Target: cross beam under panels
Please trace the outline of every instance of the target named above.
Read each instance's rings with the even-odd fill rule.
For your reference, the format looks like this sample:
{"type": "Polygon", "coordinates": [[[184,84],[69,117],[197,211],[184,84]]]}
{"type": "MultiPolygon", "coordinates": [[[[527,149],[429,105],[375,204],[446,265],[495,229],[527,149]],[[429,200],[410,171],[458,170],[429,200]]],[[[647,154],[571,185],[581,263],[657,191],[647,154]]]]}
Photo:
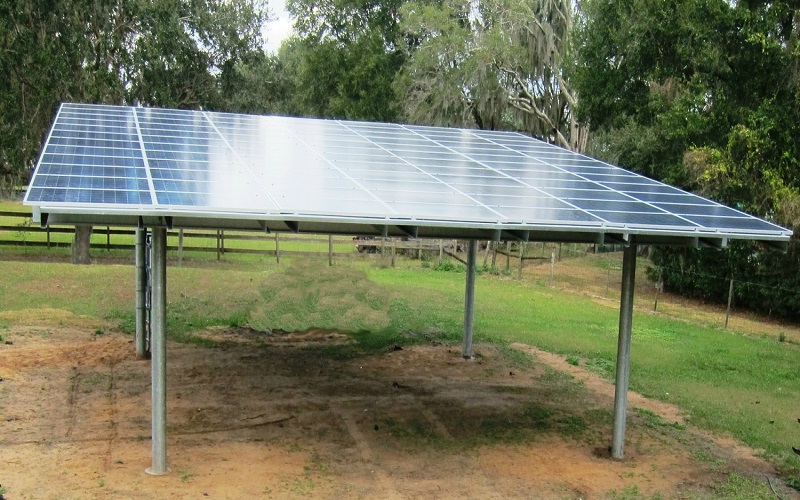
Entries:
{"type": "MultiPolygon", "coordinates": [[[[640,245],[662,245],[724,248],[735,236],[706,234],[702,236],[689,233],[684,235],[638,234],[633,231],[620,233],[585,227],[561,228],[531,227],[523,229],[498,227],[491,224],[467,227],[419,222],[415,225],[401,224],[380,224],[373,221],[345,220],[328,220],[321,218],[311,218],[299,220],[283,219],[272,220],[243,218],[230,214],[216,218],[197,217],[185,214],[163,215],[122,215],[114,213],[68,213],[56,211],[34,211],[33,220],[44,225],[73,225],[82,224],[127,227],[166,227],[170,229],[204,229],[264,232],[292,232],[296,233],[368,236],[490,240],[495,241],[520,241],[626,245],[629,237],[635,233],[640,245]]],[[[765,236],[760,240],[765,246],[785,252],[789,243],[777,238],[771,239],[765,236]]]]}

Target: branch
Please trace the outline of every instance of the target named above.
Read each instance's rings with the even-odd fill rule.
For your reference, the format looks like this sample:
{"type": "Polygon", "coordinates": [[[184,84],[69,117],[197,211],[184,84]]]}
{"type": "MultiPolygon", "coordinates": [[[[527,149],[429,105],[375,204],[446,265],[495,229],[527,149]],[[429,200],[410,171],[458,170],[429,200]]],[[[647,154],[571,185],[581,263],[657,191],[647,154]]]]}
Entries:
{"type": "Polygon", "coordinates": [[[517,72],[495,64],[498,70],[512,77],[515,81],[525,97],[523,98],[511,97],[509,101],[513,107],[535,116],[554,132],[557,143],[562,146],[569,149],[571,145],[558,128],[553,122],[551,118],[535,105],[536,99],[527,89],[524,83],[517,72]]]}

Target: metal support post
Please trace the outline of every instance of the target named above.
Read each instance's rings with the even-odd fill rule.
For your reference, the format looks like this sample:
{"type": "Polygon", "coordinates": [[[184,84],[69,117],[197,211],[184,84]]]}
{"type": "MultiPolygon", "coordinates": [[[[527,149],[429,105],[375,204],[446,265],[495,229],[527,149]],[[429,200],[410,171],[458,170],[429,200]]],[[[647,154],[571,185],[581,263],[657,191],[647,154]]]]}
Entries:
{"type": "Polygon", "coordinates": [[[623,459],[623,453],[626,423],[627,395],[629,385],[631,338],[637,247],[632,236],[630,244],[624,251],[622,270],[622,279],[620,309],[618,345],[616,373],[613,431],[611,456],[616,459],[623,459]]]}
{"type": "Polygon", "coordinates": [[[166,228],[153,228],[152,242],[153,246],[152,271],[151,340],[152,428],[152,466],[145,471],[153,475],[162,475],[167,473],[166,456],[166,343],[165,335],[166,325],[166,263],[167,237],[166,228]]]}
{"type": "Polygon", "coordinates": [[[147,356],[146,345],[146,283],[147,276],[146,261],[146,229],[136,229],[135,242],[135,281],[136,291],[135,304],[136,308],[135,313],[135,335],[136,353],[139,358],[144,358],[147,356]]]}
{"type": "Polygon", "coordinates": [[[475,287],[476,267],[477,240],[469,240],[467,252],[467,265],[465,295],[464,327],[463,350],[462,356],[466,359],[470,359],[474,356],[472,348],[473,340],[474,294],[475,287]]]}
{"type": "Polygon", "coordinates": [[[328,264],[330,268],[333,264],[333,235],[328,235],[328,264]]]}

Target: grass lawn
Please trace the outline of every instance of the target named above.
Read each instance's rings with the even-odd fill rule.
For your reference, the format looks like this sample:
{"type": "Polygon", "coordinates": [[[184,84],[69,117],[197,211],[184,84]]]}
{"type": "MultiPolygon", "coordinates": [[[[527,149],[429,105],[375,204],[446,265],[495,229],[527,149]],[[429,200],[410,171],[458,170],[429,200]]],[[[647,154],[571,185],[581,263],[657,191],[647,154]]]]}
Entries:
{"type": "MultiPolygon", "coordinates": [[[[169,335],[175,340],[202,343],[202,338],[192,336],[192,331],[210,325],[248,325],[258,328],[300,330],[311,327],[332,328],[352,332],[364,350],[414,340],[402,332],[424,332],[457,342],[460,337],[463,318],[464,273],[437,271],[406,260],[395,269],[377,266],[374,262],[354,262],[329,268],[321,259],[292,258],[277,265],[273,261],[208,263],[202,267],[168,268],[169,335]]],[[[773,338],[735,333],[638,310],[634,316],[631,377],[631,388],[647,396],[677,404],[687,412],[691,424],[737,438],[760,450],[792,481],[800,482],[800,462],[790,449],[800,445],[800,393],[799,346],[773,338]]],[[[610,379],[614,375],[618,314],[615,303],[550,288],[535,280],[517,280],[483,273],[477,282],[475,339],[503,345],[520,341],[574,359],[610,379]]],[[[0,297],[0,335],[11,321],[35,321],[37,311],[64,311],[102,323],[116,323],[129,333],[133,323],[133,267],[129,265],[75,266],[57,263],[0,262],[0,297]]]]}

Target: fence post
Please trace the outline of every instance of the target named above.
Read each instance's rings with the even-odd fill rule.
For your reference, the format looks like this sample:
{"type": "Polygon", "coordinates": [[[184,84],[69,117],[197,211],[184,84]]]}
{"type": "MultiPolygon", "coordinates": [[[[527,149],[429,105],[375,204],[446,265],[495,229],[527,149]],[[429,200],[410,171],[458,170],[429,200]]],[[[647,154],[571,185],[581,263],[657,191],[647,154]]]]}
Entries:
{"type": "Polygon", "coordinates": [[[734,281],[731,277],[730,281],[728,297],[726,313],[725,322],[725,329],[729,328],[728,327],[730,313],[732,301],[734,293],[734,281]]]}
{"type": "Polygon", "coordinates": [[[497,249],[498,245],[499,245],[499,241],[495,242],[494,240],[492,243],[492,257],[491,266],[493,270],[493,272],[497,272],[496,271],[497,249]]]}
{"type": "Polygon", "coordinates": [[[523,263],[524,251],[525,243],[520,241],[519,246],[519,259],[518,278],[522,280],[523,267],[523,263]]]}
{"type": "Polygon", "coordinates": [[[182,229],[179,229],[178,238],[178,266],[181,267],[182,265],[183,255],[184,233],[184,229],[180,228],[182,229]]]}
{"type": "Polygon", "coordinates": [[[275,232],[275,247],[276,263],[279,264],[280,262],[280,258],[279,237],[279,233],[275,232]]]}
{"type": "Polygon", "coordinates": [[[662,271],[659,266],[658,279],[656,285],[656,289],[653,310],[655,312],[657,312],[658,301],[659,299],[659,295],[663,290],[663,282],[662,271]]]}
{"type": "Polygon", "coordinates": [[[216,230],[216,255],[218,262],[221,258],[221,247],[220,234],[220,230],[216,230]]]}
{"type": "Polygon", "coordinates": [[[551,287],[553,286],[554,278],[554,271],[555,259],[556,255],[554,250],[551,252],[550,267],[550,281],[549,286],[551,287]]]}
{"type": "Polygon", "coordinates": [[[50,226],[48,225],[46,229],[47,235],[47,246],[48,250],[50,248],[51,240],[50,230],[50,226]]]}
{"type": "Polygon", "coordinates": [[[328,235],[328,257],[329,267],[331,267],[333,263],[333,235],[328,235]]]}
{"type": "Polygon", "coordinates": [[[225,243],[224,230],[220,230],[220,248],[221,254],[224,254],[225,252],[225,243]]]}
{"type": "Polygon", "coordinates": [[[444,244],[442,239],[439,239],[439,251],[438,266],[441,267],[442,265],[443,256],[444,250],[444,244]]]}
{"type": "Polygon", "coordinates": [[[106,246],[107,252],[110,252],[110,226],[107,226],[107,241],[106,246]]]}
{"type": "Polygon", "coordinates": [[[418,255],[417,256],[420,261],[422,260],[422,243],[421,238],[417,238],[418,255]]]}
{"type": "Polygon", "coordinates": [[[506,241],[506,271],[510,273],[510,250],[511,246],[510,245],[510,241],[506,241]]]}
{"type": "Polygon", "coordinates": [[[396,251],[396,241],[393,236],[391,239],[391,245],[392,243],[391,250],[391,267],[395,269],[396,251]]]}

